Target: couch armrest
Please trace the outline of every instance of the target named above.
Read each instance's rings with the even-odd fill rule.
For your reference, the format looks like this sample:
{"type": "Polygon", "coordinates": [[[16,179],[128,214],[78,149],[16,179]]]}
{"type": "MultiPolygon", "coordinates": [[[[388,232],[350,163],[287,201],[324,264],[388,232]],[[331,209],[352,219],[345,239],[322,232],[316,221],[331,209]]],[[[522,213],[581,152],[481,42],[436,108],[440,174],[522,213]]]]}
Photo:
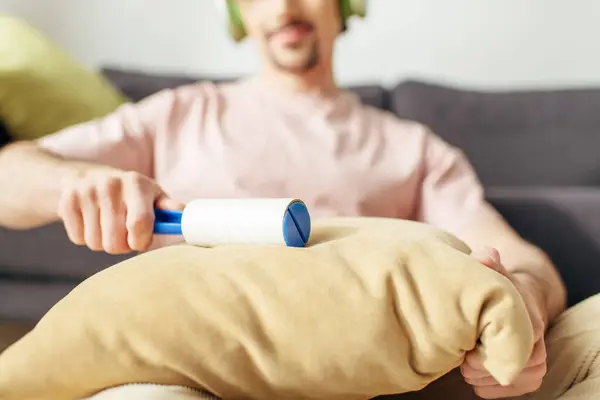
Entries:
{"type": "Polygon", "coordinates": [[[488,188],[488,199],[517,231],[527,240],[544,250],[551,258],[557,267],[567,287],[569,305],[575,304],[594,294],[600,293],[600,188],[584,188],[559,187],[555,188],[488,188]]]}

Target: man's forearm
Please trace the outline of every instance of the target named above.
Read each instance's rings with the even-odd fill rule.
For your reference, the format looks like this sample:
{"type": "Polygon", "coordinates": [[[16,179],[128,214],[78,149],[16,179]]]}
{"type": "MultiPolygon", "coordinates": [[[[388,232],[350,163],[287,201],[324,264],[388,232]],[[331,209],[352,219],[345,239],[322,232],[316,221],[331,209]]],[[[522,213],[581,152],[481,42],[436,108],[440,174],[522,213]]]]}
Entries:
{"type": "Polygon", "coordinates": [[[502,255],[502,262],[507,271],[513,276],[513,279],[518,279],[521,283],[533,288],[533,292],[538,294],[546,309],[545,321],[547,326],[552,321],[565,309],[566,303],[566,289],[558,272],[548,257],[539,249],[527,243],[520,243],[510,247],[506,246],[497,248],[502,255]]]}
{"type": "Polygon", "coordinates": [[[502,263],[505,268],[513,277],[531,288],[538,296],[545,307],[547,325],[559,314],[565,309],[567,296],[565,286],[557,270],[549,258],[543,251],[522,239],[501,217],[490,217],[478,222],[464,231],[460,236],[474,249],[489,246],[496,248],[500,254],[502,263]]]}
{"type": "Polygon", "coordinates": [[[40,149],[36,144],[29,142],[17,142],[6,146],[0,150],[0,222],[0,226],[16,229],[27,229],[46,224],[57,220],[57,205],[60,199],[62,183],[67,179],[82,173],[92,166],[81,162],[68,161],[52,155],[40,149]]]}

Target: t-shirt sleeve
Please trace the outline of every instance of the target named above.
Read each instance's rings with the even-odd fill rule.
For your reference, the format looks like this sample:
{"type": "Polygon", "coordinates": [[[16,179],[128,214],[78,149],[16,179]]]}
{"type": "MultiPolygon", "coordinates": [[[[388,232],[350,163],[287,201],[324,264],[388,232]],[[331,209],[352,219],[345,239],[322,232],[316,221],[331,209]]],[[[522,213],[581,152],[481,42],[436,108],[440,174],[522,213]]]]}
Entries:
{"type": "Polygon", "coordinates": [[[499,216],[497,212],[486,200],[483,186],[470,163],[463,152],[445,142],[429,131],[424,140],[423,159],[423,178],[421,188],[420,204],[418,208],[419,220],[456,234],[460,234],[461,230],[476,221],[485,218],[499,216]]]}
{"type": "Polygon", "coordinates": [[[128,103],[121,106],[114,112],[105,117],[70,127],[37,140],[38,145],[43,149],[61,157],[106,165],[129,171],[135,171],[148,176],[153,176],[154,138],[156,134],[156,130],[165,125],[165,121],[169,118],[169,111],[172,107],[173,95],[171,91],[163,91],[147,98],[136,104],[128,103]]]}

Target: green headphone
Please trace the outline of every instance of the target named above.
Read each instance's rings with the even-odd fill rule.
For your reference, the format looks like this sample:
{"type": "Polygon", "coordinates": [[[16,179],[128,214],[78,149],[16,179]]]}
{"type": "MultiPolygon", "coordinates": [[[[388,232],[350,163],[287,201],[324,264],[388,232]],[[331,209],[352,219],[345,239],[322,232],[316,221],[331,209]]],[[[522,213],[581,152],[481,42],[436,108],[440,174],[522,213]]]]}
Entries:
{"type": "MultiPolygon", "coordinates": [[[[225,0],[227,10],[226,10],[229,22],[229,30],[230,34],[236,42],[240,41],[246,36],[246,32],[238,5],[236,0],[225,0]]],[[[345,31],[347,27],[347,22],[350,17],[355,16],[363,18],[366,14],[366,4],[367,0],[339,0],[342,25],[342,31],[345,31]]]]}

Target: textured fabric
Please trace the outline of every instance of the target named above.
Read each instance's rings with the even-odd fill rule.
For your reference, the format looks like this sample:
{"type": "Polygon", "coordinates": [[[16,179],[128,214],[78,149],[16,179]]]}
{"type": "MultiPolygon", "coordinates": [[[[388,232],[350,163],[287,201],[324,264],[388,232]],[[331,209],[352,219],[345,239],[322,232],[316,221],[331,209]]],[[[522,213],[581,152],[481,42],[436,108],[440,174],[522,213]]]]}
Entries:
{"type": "Polygon", "coordinates": [[[596,295],[579,304],[566,312],[557,320],[555,326],[549,334],[547,342],[549,349],[548,357],[550,365],[546,378],[546,383],[537,395],[531,396],[531,400],[543,400],[557,398],[564,400],[584,400],[600,398],[600,295],[596,295]]]}
{"type": "MultiPolygon", "coordinates": [[[[541,389],[535,393],[521,397],[517,400],[588,400],[600,398],[600,294],[569,310],[559,317],[547,336],[548,358],[549,368],[541,389]]],[[[381,396],[377,400],[481,400],[464,381],[458,370],[454,370],[420,391],[401,395],[381,396]]],[[[90,400],[127,400],[131,399],[162,400],[191,400],[202,399],[205,397],[189,390],[183,396],[179,388],[138,385],[133,387],[119,387],[99,394],[90,400]]]]}
{"type": "Polygon", "coordinates": [[[329,97],[286,93],[252,80],[225,84],[201,83],[159,93],[136,105],[126,104],[108,118],[77,126],[39,140],[43,147],[64,156],[95,161],[152,176],[173,197],[183,202],[198,198],[227,197],[300,197],[315,216],[371,216],[404,218],[427,222],[454,233],[479,214],[493,212],[484,201],[481,186],[470,166],[459,151],[447,145],[421,125],[397,119],[394,115],[363,105],[355,94],[343,91],[329,97]]]}
{"type": "Polygon", "coordinates": [[[15,139],[32,139],[55,132],[68,126],[106,115],[114,110],[125,101],[123,96],[98,74],[87,69],[73,60],[47,38],[20,19],[0,12],[0,116],[15,139]]]}
{"type": "Polygon", "coordinates": [[[421,82],[403,82],[393,89],[390,98],[390,107],[398,116],[420,122],[428,126],[449,143],[462,149],[468,156],[485,186],[600,186],[600,158],[597,150],[600,146],[600,88],[517,91],[485,91],[463,90],[421,82]]]}
{"type": "Polygon", "coordinates": [[[135,257],[93,276],[73,291],[42,319],[33,331],[0,355],[0,400],[72,399],[91,395],[103,389],[129,383],[151,382],[203,389],[221,397],[235,399],[367,399],[377,395],[418,390],[458,366],[469,349],[477,349],[489,370],[500,382],[509,383],[525,365],[533,346],[532,327],[523,301],[510,281],[471,257],[469,248],[450,234],[408,220],[358,219],[316,220],[308,248],[299,249],[282,246],[222,246],[209,249],[183,245],[168,247],[135,257]],[[61,368],[47,368],[59,358],[61,368]]]}

